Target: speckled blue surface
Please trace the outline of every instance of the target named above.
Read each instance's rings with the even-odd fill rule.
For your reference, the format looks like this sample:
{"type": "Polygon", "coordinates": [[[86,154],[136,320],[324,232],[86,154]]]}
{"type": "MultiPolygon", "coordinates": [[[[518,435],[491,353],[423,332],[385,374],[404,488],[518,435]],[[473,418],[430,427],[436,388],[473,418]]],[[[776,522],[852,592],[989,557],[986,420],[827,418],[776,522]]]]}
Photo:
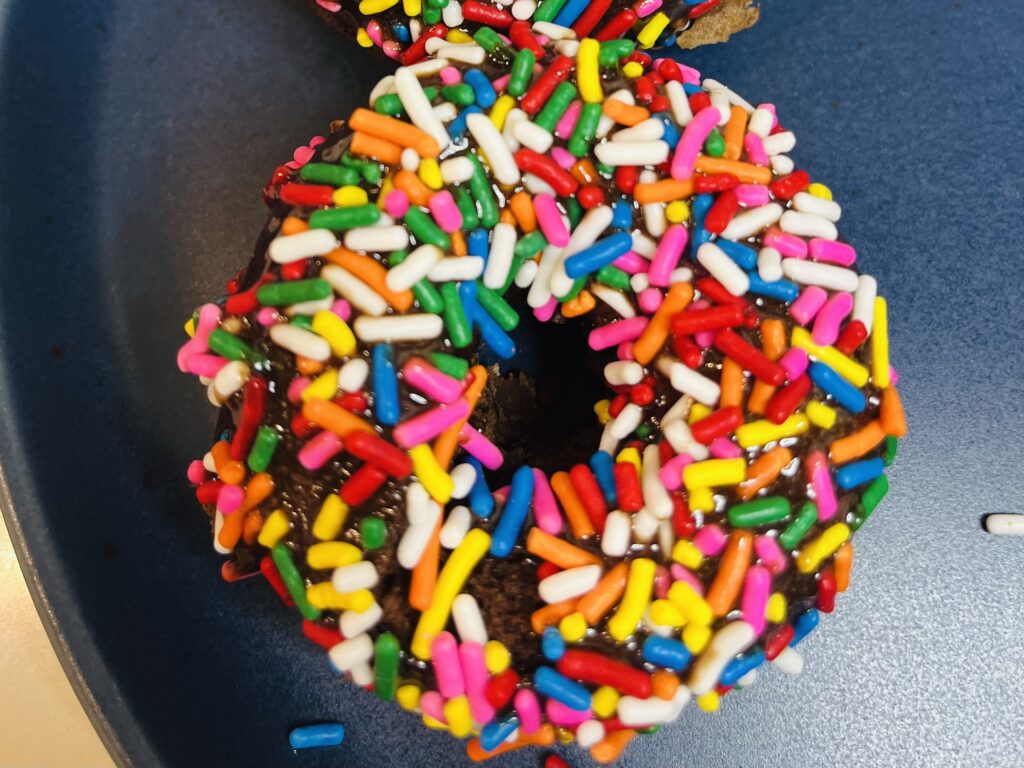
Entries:
{"type": "MultiPolygon", "coordinates": [[[[6,0],[0,59],[0,456],[16,541],[27,543],[26,562],[100,710],[120,761],[137,766],[439,766],[465,763],[462,745],[332,678],[321,653],[300,638],[297,615],[287,612],[260,580],[225,585],[203,521],[183,480],[185,464],[207,446],[212,414],[201,391],[172,365],[183,316],[246,259],[264,216],[258,192],[276,164],[332,118],[346,115],[386,67],[323,29],[296,3],[285,0],[53,3],[6,0]],[[345,721],[349,736],[341,748],[295,755],[286,742],[290,725],[321,718],[345,721]]],[[[638,739],[622,763],[633,766],[1018,766],[1024,763],[1024,710],[1018,684],[1024,677],[1024,540],[989,537],[978,522],[986,512],[1020,512],[1024,321],[1020,243],[1024,5],[1018,1],[768,2],[763,23],[729,43],[684,58],[753,100],[773,100],[798,138],[797,161],[832,187],[844,207],[843,228],[890,301],[894,355],[912,428],[892,474],[893,492],[859,536],[853,588],[804,649],[808,670],[795,680],[769,670],[755,688],[727,698],[715,717],[691,710],[659,735],[638,739]]],[[[527,751],[492,764],[539,766],[541,754],[527,751]]]]}

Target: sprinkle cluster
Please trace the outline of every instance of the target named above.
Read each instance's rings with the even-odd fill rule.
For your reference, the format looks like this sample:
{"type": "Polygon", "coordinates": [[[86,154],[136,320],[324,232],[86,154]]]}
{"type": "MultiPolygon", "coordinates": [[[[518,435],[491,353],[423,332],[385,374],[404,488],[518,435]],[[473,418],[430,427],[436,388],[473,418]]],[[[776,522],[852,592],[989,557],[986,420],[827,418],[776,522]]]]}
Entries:
{"type": "Polygon", "coordinates": [[[838,237],[839,204],[788,157],[796,142],[769,104],[752,105],[721,84],[667,59],[654,60],[629,41],[579,38],[568,28],[546,23],[518,41],[480,32],[474,42],[444,45],[443,56],[398,69],[312,155],[278,170],[266,192],[275,214],[256,270],[230,286],[230,296],[196,311],[177,364],[207,384],[211,403],[228,408],[232,425],[188,475],[212,516],[217,550],[234,554],[226,579],[258,570],[303,617],[306,636],[326,649],[332,668],[468,742],[468,755],[478,760],[517,747],[575,738],[600,762],[612,762],[631,739],[676,718],[691,699],[711,711],[728,690],[749,685],[767,661],[792,674],[803,668],[796,647],[847,587],[854,553],[850,539],[888,491],[885,470],[906,427],[888,351],[887,309],[872,278],[855,271],[856,250],[838,237]],[[473,421],[490,373],[476,358],[482,346],[504,360],[516,356],[512,333],[525,311],[542,321],[587,323],[589,349],[601,358],[609,396],[593,406],[604,431],[594,453],[555,473],[516,466],[507,487],[492,487],[504,454],[473,421]],[[501,585],[480,588],[483,571],[500,565],[530,586],[530,654],[505,629],[516,617],[491,615],[501,585]]]}

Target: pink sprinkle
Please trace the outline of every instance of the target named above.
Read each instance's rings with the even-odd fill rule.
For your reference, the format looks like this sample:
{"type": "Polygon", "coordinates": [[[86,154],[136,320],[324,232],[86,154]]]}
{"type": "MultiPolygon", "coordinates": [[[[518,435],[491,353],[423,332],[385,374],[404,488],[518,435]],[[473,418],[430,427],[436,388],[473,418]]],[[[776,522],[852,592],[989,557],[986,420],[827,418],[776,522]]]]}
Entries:
{"type": "Polygon", "coordinates": [[[486,666],[483,646],[477,643],[463,641],[459,647],[459,654],[464,682],[471,713],[473,720],[478,723],[487,723],[494,717],[495,711],[492,705],[488,701],[486,695],[486,688],[489,676],[486,666]]]}
{"type": "Polygon", "coordinates": [[[340,452],[343,446],[341,438],[327,430],[323,430],[306,442],[298,453],[298,460],[303,467],[311,471],[321,468],[332,458],[340,452]]]}
{"type": "Polygon", "coordinates": [[[221,368],[228,363],[228,360],[220,356],[216,355],[202,353],[200,354],[194,354],[188,357],[186,363],[189,373],[208,378],[214,378],[221,368]]]}
{"type": "Polygon", "coordinates": [[[556,124],[555,135],[560,138],[567,139],[570,137],[578,119],[582,108],[582,102],[578,100],[574,100],[556,124]]]}
{"type": "Polygon", "coordinates": [[[217,501],[217,508],[223,515],[229,515],[237,511],[244,501],[244,491],[240,486],[225,484],[220,488],[217,501]]]}
{"type": "Polygon", "coordinates": [[[701,82],[701,76],[699,70],[689,66],[679,63],[678,66],[682,73],[684,84],[699,85],[701,82]]]}
{"type": "Polygon", "coordinates": [[[701,331],[694,334],[694,339],[697,345],[704,349],[710,348],[713,343],[716,331],[701,331]]]}
{"type": "Polygon", "coordinates": [[[890,382],[893,387],[897,386],[899,382],[899,376],[897,372],[894,368],[890,366],[890,382]]]}
{"type": "Polygon", "coordinates": [[[438,691],[428,691],[423,693],[420,699],[420,708],[424,714],[447,725],[447,721],[443,714],[444,704],[444,699],[438,691]]]}
{"type": "Polygon", "coordinates": [[[571,236],[554,199],[550,194],[540,193],[533,197],[534,208],[538,223],[542,233],[551,245],[564,248],[568,243],[571,236]]]}
{"type": "Polygon", "coordinates": [[[636,360],[633,350],[633,346],[632,342],[623,342],[617,346],[616,351],[617,360],[628,361],[636,360]]]}
{"type": "Polygon", "coordinates": [[[460,83],[462,78],[458,69],[451,66],[446,66],[440,71],[439,76],[443,85],[452,85],[460,83]]]}
{"type": "Polygon", "coordinates": [[[408,195],[402,190],[398,189],[394,189],[390,191],[385,199],[385,209],[389,215],[396,219],[403,217],[407,211],[410,205],[408,195]]]}
{"type": "Polygon", "coordinates": [[[408,449],[427,442],[438,436],[449,427],[469,417],[470,409],[468,402],[464,398],[450,405],[440,405],[401,422],[393,430],[392,437],[399,446],[408,449]]]}
{"type": "Polygon", "coordinates": [[[718,526],[713,524],[709,524],[702,527],[695,535],[692,542],[706,557],[714,557],[720,554],[725,548],[727,541],[727,537],[723,530],[718,526]]]}
{"type": "Polygon", "coordinates": [[[633,251],[629,251],[612,262],[613,265],[631,275],[646,272],[650,265],[649,261],[633,251]]]}
{"type": "Polygon", "coordinates": [[[382,31],[380,23],[375,20],[371,20],[367,25],[366,30],[368,35],[377,47],[383,47],[383,40],[382,31]]]}
{"type": "Polygon", "coordinates": [[[666,287],[670,284],[671,274],[678,264],[688,240],[688,232],[685,226],[681,224],[672,224],[660,239],[648,271],[651,286],[666,287]]]}
{"type": "Polygon", "coordinates": [[[634,7],[638,18],[645,18],[656,12],[662,5],[663,0],[641,0],[641,2],[634,7]]]}
{"type": "Polygon", "coordinates": [[[579,724],[591,718],[593,713],[590,707],[585,710],[579,710],[573,709],[553,699],[549,698],[545,704],[545,709],[549,721],[553,724],[559,726],[571,727],[579,724]]]}
{"type": "Polygon", "coordinates": [[[658,473],[659,479],[668,490],[675,490],[682,486],[682,473],[684,468],[688,465],[693,462],[693,458],[687,453],[680,453],[670,459],[661,466],[658,473]]]}
{"type": "Polygon", "coordinates": [[[492,493],[492,497],[499,505],[503,505],[507,500],[510,493],[510,485],[506,485],[500,488],[499,488],[492,493]]]}
{"type": "Polygon", "coordinates": [[[316,0],[317,5],[332,13],[337,13],[341,10],[341,6],[339,3],[333,2],[329,0],[316,0]]]}
{"type": "Polygon", "coordinates": [[[656,599],[662,599],[666,597],[672,582],[671,576],[667,568],[663,565],[658,565],[656,569],[654,584],[654,594],[656,599]]]}
{"type": "Polygon", "coordinates": [[[544,305],[533,310],[534,316],[541,322],[547,322],[552,318],[559,304],[558,300],[553,297],[544,305]]]}
{"type": "Polygon", "coordinates": [[[640,292],[638,299],[638,303],[641,310],[648,314],[653,314],[660,306],[663,299],[663,295],[661,290],[655,287],[649,287],[640,292]]]}
{"type": "Polygon", "coordinates": [[[698,595],[704,596],[704,585],[696,576],[682,565],[674,562],[670,567],[670,572],[674,580],[684,582],[691,586],[698,595]]]}
{"type": "Polygon", "coordinates": [[[272,307],[262,307],[257,314],[257,320],[260,325],[264,327],[269,327],[277,323],[280,317],[279,313],[272,307]]]}
{"type": "Polygon", "coordinates": [[[846,292],[839,292],[831,296],[816,316],[812,331],[812,339],[814,343],[823,346],[830,346],[838,339],[843,321],[853,308],[853,296],[846,292]]]}
{"type": "Polygon", "coordinates": [[[686,126],[678,143],[671,165],[671,176],[678,180],[686,180],[693,176],[696,159],[699,152],[709,135],[718,123],[721,117],[719,110],[713,106],[709,106],[699,111],[686,126]]]}
{"type": "Polygon", "coordinates": [[[405,382],[411,386],[439,403],[448,404],[452,403],[460,397],[464,389],[464,383],[440,371],[421,358],[414,357],[409,359],[403,367],[402,371],[405,382]]]}
{"type": "Polygon", "coordinates": [[[747,133],[744,138],[744,147],[749,160],[756,165],[761,166],[769,166],[769,161],[768,157],[763,147],[763,143],[761,139],[757,134],[751,133],[747,133]]]}
{"type": "Polygon", "coordinates": [[[603,350],[627,341],[633,341],[641,335],[648,322],[647,317],[635,317],[617,321],[593,330],[588,337],[588,345],[595,350],[603,350]]]}
{"type": "Polygon", "coordinates": [[[290,383],[286,395],[289,402],[296,405],[301,402],[301,397],[303,392],[312,382],[311,378],[303,376],[295,379],[290,383]]]}
{"type": "Polygon", "coordinates": [[[546,476],[540,469],[534,468],[533,473],[535,481],[535,486],[533,503],[534,507],[534,514],[537,526],[546,533],[553,535],[557,535],[561,532],[563,523],[552,489],[546,476]]]}
{"type": "Polygon", "coordinates": [[[346,322],[350,319],[352,313],[351,306],[347,300],[343,299],[337,299],[332,305],[332,312],[346,322]]]}
{"type": "Polygon", "coordinates": [[[740,184],[732,190],[743,207],[756,207],[768,204],[771,200],[769,190],[766,185],[756,184],[740,184]]]}
{"type": "Polygon", "coordinates": [[[562,169],[567,170],[573,166],[576,162],[576,158],[564,148],[555,146],[549,150],[549,154],[562,169]]]}
{"type": "Polygon", "coordinates": [[[811,485],[815,495],[815,502],[818,509],[818,517],[820,521],[825,522],[832,518],[837,513],[837,503],[833,481],[826,457],[823,452],[817,451],[808,455],[805,460],[805,464],[811,485]]]}
{"type": "MultiPolygon", "coordinates": [[[[489,469],[494,470],[498,468],[503,464],[504,458],[499,448],[484,435],[467,423],[462,426],[459,436],[460,443],[465,450],[489,469]]],[[[466,412],[466,418],[469,412],[467,403],[466,412]]]]}
{"type": "Polygon", "coordinates": [[[187,478],[189,482],[195,485],[201,484],[206,478],[206,471],[202,461],[198,459],[192,461],[189,465],[187,471],[187,478]]]}
{"type": "Polygon", "coordinates": [[[809,365],[809,359],[807,353],[803,349],[792,347],[780,358],[778,362],[786,371],[788,381],[794,381],[804,374],[809,365]]]}
{"type": "Polygon", "coordinates": [[[517,691],[513,699],[513,704],[520,719],[520,725],[524,732],[528,734],[534,733],[541,727],[541,712],[538,698],[531,689],[524,688],[517,691]]]}
{"type": "Polygon", "coordinates": [[[509,80],[510,80],[510,74],[506,74],[492,81],[492,86],[496,91],[500,92],[505,90],[509,80]]]}
{"type": "Polygon", "coordinates": [[[761,566],[752,566],[746,573],[741,601],[741,611],[743,615],[743,620],[752,626],[758,637],[764,632],[766,622],[765,613],[770,593],[772,576],[769,571],[761,566]]]}
{"type": "Polygon", "coordinates": [[[450,234],[462,228],[463,219],[451,193],[446,189],[433,194],[428,201],[428,206],[435,221],[444,233],[450,234]]]}
{"type": "Polygon", "coordinates": [[[792,318],[801,325],[806,325],[811,322],[828,298],[827,292],[819,286],[808,286],[792,304],[788,311],[792,318]]]}
{"type": "Polygon", "coordinates": [[[179,350],[177,356],[177,362],[179,370],[184,373],[188,371],[186,363],[189,356],[208,351],[208,338],[213,329],[219,325],[221,316],[221,309],[216,304],[205,304],[200,308],[198,320],[194,336],[185,343],[179,350]]]}
{"type": "Polygon", "coordinates": [[[848,244],[821,238],[811,238],[809,245],[810,257],[815,260],[837,264],[848,267],[854,263],[857,257],[855,249],[848,244]]]}
{"type": "Polygon", "coordinates": [[[402,53],[402,47],[397,41],[386,41],[381,47],[384,54],[394,60],[399,60],[402,53]]]}
{"type": "Polygon", "coordinates": [[[453,635],[447,631],[443,631],[435,636],[431,644],[431,657],[440,694],[447,699],[462,695],[466,691],[456,641],[453,635]]]}
{"type": "Polygon", "coordinates": [[[771,227],[764,235],[762,239],[762,245],[775,248],[783,256],[801,259],[806,259],[808,249],[807,242],[797,235],[783,232],[775,227],[771,227]]]}
{"type": "Polygon", "coordinates": [[[713,458],[722,459],[738,458],[743,455],[742,450],[727,437],[718,437],[708,446],[709,452],[713,458]]]}
{"type": "Polygon", "coordinates": [[[764,564],[773,575],[777,575],[786,570],[787,564],[787,557],[783,552],[776,538],[765,535],[760,535],[755,538],[754,546],[754,550],[757,556],[764,564]]]}

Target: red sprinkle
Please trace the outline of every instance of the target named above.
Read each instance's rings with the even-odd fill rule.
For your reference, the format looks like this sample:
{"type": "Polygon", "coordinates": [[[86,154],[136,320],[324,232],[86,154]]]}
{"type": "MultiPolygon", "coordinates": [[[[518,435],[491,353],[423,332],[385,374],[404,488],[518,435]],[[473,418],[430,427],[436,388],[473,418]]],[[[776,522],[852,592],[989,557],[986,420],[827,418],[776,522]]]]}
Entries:
{"type": "Polygon", "coordinates": [[[689,309],[674,316],[672,320],[672,333],[682,335],[691,335],[702,331],[717,330],[724,328],[734,327],[743,323],[744,316],[743,307],[729,304],[697,309],[689,309]]]}
{"type": "Polygon", "coordinates": [[[784,383],[786,378],[786,372],[779,364],[769,359],[759,350],[730,329],[723,329],[717,333],[713,342],[714,346],[725,355],[739,364],[758,379],[772,386],[778,386],[784,383]]]}
{"type": "Polygon", "coordinates": [[[547,757],[544,764],[544,768],[571,768],[569,764],[557,755],[552,754],[547,757]]]}
{"type": "Polygon", "coordinates": [[[689,97],[690,110],[695,114],[708,107],[711,106],[710,96],[705,91],[701,90],[693,94],[689,97]]]}
{"type": "Polygon", "coordinates": [[[630,513],[639,511],[644,504],[639,478],[634,464],[627,462],[616,462],[613,466],[613,470],[616,487],[616,493],[619,509],[630,513]]]}
{"type": "Polygon", "coordinates": [[[632,194],[638,181],[638,168],[635,166],[621,166],[616,169],[614,178],[616,186],[620,191],[627,195],[632,194]]]}
{"type": "Polygon", "coordinates": [[[794,631],[791,625],[787,624],[777,629],[766,639],[764,648],[766,659],[772,661],[787,647],[794,637],[794,631]]]}
{"type": "Polygon", "coordinates": [[[512,42],[517,48],[531,50],[538,58],[542,58],[545,54],[544,50],[539,44],[531,31],[530,25],[527,21],[521,20],[517,20],[512,23],[509,28],[509,37],[512,42]]]}
{"type": "Polygon", "coordinates": [[[589,184],[579,190],[577,199],[582,207],[589,210],[605,202],[605,195],[603,189],[595,185],[589,184]]]}
{"type": "Polygon", "coordinates": [[[228,315],[242,316],[254,311],[259,308],[259,303],[256,296],[258,289],[263,285],[275,281],[276,277],[269,273],[260,277],[256,284],[245,291],[231,296],[225,302],[225,310],[228,315]]]}
{"type": "Polygon", "coordinates": [[[739,185],[739,181],[733,174],[723,173],[725,174],[705,175],[699,175],[694,178],[694,193],[716,193],[732,189],[739,185]]]}
{"type": "Polygon", "coordinates": [[[514,157],[517,166],[522,172],[534,174],[550,184],[557,194],[563,197],[567,197],[573,194],[579,187],[579,183],[573,176],[563,169],[549,156],[541,155],[533,150],[526,148],[521,148],[515,152],[514,157]]]}
{"type": "Polygon", "coordinates": [[[706,277],[697,280],[695,286],[702,295],[716,304],[729,304],[738,306],[742,308],[746,308],[750,306],[746,300],[741,297],[737,297],[732,294],[714,278],[706,277]]]}
{"type": "Polygon", "coordinates": [[[556,665],[559,672],[569,678],[597,685],[608,685],[625,694],[648,699],[652,694],[652,680],[649,674],[628,664],[614,660],[598,652],[578,650],[567,650],[556,665]]]}
{"type": "Polygon", "coordinates": [[[257,575],[259,571],[252,571],[246,572],[240,571],[236,563],[230,560],[226,560],[222,563],[221,570],[221,576],[224,581],[228,583],[234,583],[257,575]]]}
{"type": "Polygon", "coordinates": [[[319,429],[316,424],[308,420],[302,415],[301,411],[297,411],[292,418],[290,426],[293,433],[302,440],[311,436],[319,429]]]}
{"type": "Polygon", "coordinates": [[[678,493],[673,493],[672,498],[674,507],[673,510],[673,529],[677,537],[688,539],[692,538],[696,531],[696,523],[688,507],[686,500],[682,494],[678,493]]]}
{"type": "Polygon", "coordinates": [[[618,39],[634,25],[638,19],[637,13],[631,9],[625,9],[614,17],[594,35],[594,38],[601,42],[618,39]]]}
{"type": "Polygon", "coordinates": [[[866,327],[862,321],[858,320],[852,320],[843,329],[838,339],[835,344],[836,349],[848,356],[850,356],[859,349],[866,339],[868,335],[866,327]]]}
{"type": "Polygon", "coordinates": [[[739,210],[739,200],[736,194],[729,189],[719,194],[705,216],[705,229],[714,234],[721,234],[739,210]]]}
{"type": "Polygon", "coordinates": [[[600,487],[589,467],[584,464],[577,464],[571,468],[569,474],[571,482],[595,529],[599,532],[603,531],[608,511],[607,505],[600,487]]]}
{"type": "Polygon", "coordinates": [[[632,387],[629,393],[630,401],[635,404],[643,406],[648,405],[653,402],[654,396],[654,388],[645,383],[640,383],[632,387]]]}
{"type": "Polygon", "coordinates": [[[262,376],[253,375],[243,387],[243,402],[241,407],[238,425],[231,442],[229,452],[232,459],[240,461],[246,458],[251,448],[266,409],[267,393],[267,382],[262,376]]]}
{"type": "Polygon", "coordinates": [[[406,452],[375,434],[361,431],[354,431],[345,440],[345,450],[352,455],[372,464],[393,477],[404,478],[412,472],[412,461],[406,452]]]}
{"type": "Polygon", "coordinates": [[[422,33],[418,39],[407,48],[401,57],[401,64],[407,66],[420,60],[426,56],[426,44],[429,39],[436,37],[443,37],[447,34],[448,30],[445,25],[438,23],[422,33]]]}
{"type": "Polygon", "coordinates": [[[312,185],[291,182],[284,184],[280,189],[280,200],[287,205],[313,207],[333,205],[333,196],[335,188],[329,185],[312,185]]]}
{"type": "Polygon", "coordinates": [[[208,480],[196,487],[195,492],[196,497],[200,504],[206,505],[211,504],[215,504],[221,489],[226,484],[220,480],[208,480]]]}
{"type": "Polygon", "coordinates": [[[713,442],[716,438],[723,437],[734,431],[743,424],[744,418],[742,410],[736,406],[729,406],[715,411],[693,423],[691,429],[694,438],[701,443],[707,445],[713,442]]]}
{"type": "Polygon", "coordinates": [[[609,414],[612,418],[616,418],[628,402],[628,399],[626,395],[619,395],[612,399],[609,405],[609,414]]]}
{"type": "Polygon", "coordinates": [[[341,499],[351,507],[358,505],[368,500],[380,487],[387,480],[387,473],[370,463],[366,463],[353,473],[342,485],[339,492],[341,499]]]}
{"type": "Polygon", "coordinates": [[[695,369],[701,365],[703,356],[703,350],[694,340],[690,335],[677,335],[672,338],[673,351],[688,368],[695,369]]]}
{"type": "Polygon", "coordinates": [[[835,601],[837,586],[832,568],[828,567],[821,572],[818,583],[818,592],[816,605],[819,610],[825,613],[832,613],[835,607],[835,601]]]}
{"type": "Polygon", "coordinates": [[[283,279],[288,280],[298,280],[305,276],[309,263],[309,259],[301,259],[281,265],[281,274],[283,279]]]}
{"type": "Polygon", "coordinates": [[[691,8],[688,15],[691,20],[695,19],[711,10],[719,4],[721,0],[705,0],[705,1],[691,8]]]}
{"type": "Polygon", "coordinates": [[[565,80],[574,69],[575,63],[573,59],[560,55],[554,59],[549,66],[522,97],[518,106],[532,117],[542,108],[558,85],[565,80]]]}
{"type": "Polygon", "coordinates": [[[536,576],[537,580],[540,581],[561,571],[561,569],[553,563],[545,561],[538,566],[536,576]]]}
{"type": "Polygon", "coordinates": [[[310,620],[303,620],[302,629],[304,636],[324,649],[329,650],[344,639],[340,631],[334,628],[322,626],[310,620]]]}
{"type": "Polygon", "coordinates": [[[794,413],[811,391],[811,382],[808,376],[803,375],[774,393],[765,407],[765,417],[774,424],[781,424],[794,413]]]}
{"type": "Polygon", "coordinates": [[[683,82],[683,74],[681,69],[677,63],[670,59],[661,59],[657,66],[657,72],[663,79],[680,82],[683,82]]]}
{"type": "Polygon", "coordinates": [[[486,685],[485,694],[488,702],[495,708],[500,710],[511,700],[519,681],[519,675],[510,667],[503,672],[490,678],[486,685]]]}
{"type": "Polygon", "coordinates": [[[592,0],[583,12],[572,26],[572,28],[576,33],[577,39],[582,39],[588,36],[591,32],[601,20],[611,4],[611,0],[592,0]]]}
{"type": "Polygon", "coordinates": [[[789,200],[798,193],[806,189],[811,183],[809,175],[804,170],[797,170],[790,174],[776,180],[769,185],[770,192],[776,199],[789,200]]]}
{"type": "Polygon", "coordinates": [[[463,0],[462,9],[465,20],[477,22],[481,24],[502,29],[507,29],[515,19],[510,12],[498,7],[480,2],[476,0],[463,0]]]}
{"type": "Polygon", "coordinates": [[[272,559],[269,555],[265,555],[260,561],[259,569],[269,584],[278,595],[286,606],[294,606],[294,601],[287,589],[272,559]]]}

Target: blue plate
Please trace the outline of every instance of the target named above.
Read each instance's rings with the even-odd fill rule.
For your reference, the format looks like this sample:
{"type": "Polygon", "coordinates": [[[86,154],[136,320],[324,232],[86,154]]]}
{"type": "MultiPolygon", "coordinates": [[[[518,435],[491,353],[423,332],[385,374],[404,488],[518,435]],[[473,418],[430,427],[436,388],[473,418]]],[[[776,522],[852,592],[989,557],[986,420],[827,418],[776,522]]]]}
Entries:
{"type": "MultiPolygon", "coordinates": [[[[388,65],[330,34],[295,0],[49,3],[4,1],[0,78],[0,455],[2,500],[29,580],[78,691],[119,763],[137,766],[439,766],[465,763],[462,745],[333,678],[320,651],[300,637],[298,616],[285,610],[261,579],[224,584],[205,521],[183,478],[187,462],[207,447],[214,415],[199,388],[173,365],[184,317],[246,261],[265,216],[259,193],[277,163],[359,102],[388,65]],[[290,726],[324,718],[344,721],[349,736],[340,748],[294,754],[286,742],[290,726]]],[[[844,229],[890,300],[894,351],[913,428],[893,472],[893,492],[858,539],[854,588],[804,647],[809,668],[793,681],[769,669],[755,688],[728,696],[715,717],[690,709],[677,724],[637,741],[622,762],[629,765],[1024,765],[1019,681],[1024,678],[1024,552],[1021,541],[987,536],[978,523],[984,512],[1021,511],[1022,312],[1020,127],[1024,6],[1020,1],[840,3],[768,2],[763,24],[728,43],[685,58],[748,97],[775,101],[798,138],[797,160],[834,189],[845,210],[844,229]]],[[[494,765],[539,765],[538,752],[502,757],[494,765]]]]}

